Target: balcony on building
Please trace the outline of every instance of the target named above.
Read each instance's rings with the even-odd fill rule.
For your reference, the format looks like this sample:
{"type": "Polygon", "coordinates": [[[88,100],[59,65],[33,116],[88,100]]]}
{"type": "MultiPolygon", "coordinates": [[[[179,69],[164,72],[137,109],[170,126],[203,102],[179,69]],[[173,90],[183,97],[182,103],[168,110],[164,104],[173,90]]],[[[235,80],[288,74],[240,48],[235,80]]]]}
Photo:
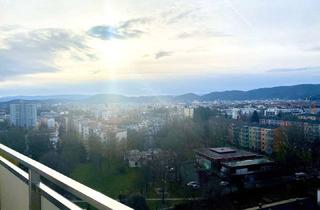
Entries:
{"type": "Polygon", "coordinates": [[[47,210],[70,209],[78,210],[83,209],[102,209],[100,210],[110,209],[129,210],[130,208],[123,204],[76,181],[52,169],[1,144],[0,145],[0,210],[47,210]]]}

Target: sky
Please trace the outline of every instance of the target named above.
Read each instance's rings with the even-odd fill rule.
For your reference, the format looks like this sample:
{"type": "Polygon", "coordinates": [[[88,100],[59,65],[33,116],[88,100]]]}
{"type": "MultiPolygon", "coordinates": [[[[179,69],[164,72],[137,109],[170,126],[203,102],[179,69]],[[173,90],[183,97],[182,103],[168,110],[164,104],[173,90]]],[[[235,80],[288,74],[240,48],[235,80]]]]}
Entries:
{"type": "Polygon", "coordinates": [[[263,87],[312,83],[320,83],[320,0],[134,0],[28,0],[0,0],[0,96],[27,95],[85,94],[109,93],[135,95],[180,94],[191,92],[201,94],[214,91],[233,90],[246,90],[263,87]]]}

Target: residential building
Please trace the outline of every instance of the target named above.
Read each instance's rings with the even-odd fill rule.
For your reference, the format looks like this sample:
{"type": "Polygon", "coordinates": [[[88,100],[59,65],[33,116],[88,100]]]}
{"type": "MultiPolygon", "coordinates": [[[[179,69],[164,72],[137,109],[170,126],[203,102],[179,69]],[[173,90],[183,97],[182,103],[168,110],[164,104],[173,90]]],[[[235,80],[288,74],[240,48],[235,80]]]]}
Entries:
{"type": "Polygon", "coordinates": [[[280,110],[276,108],[268,108],[270,109],[266,109],[264,112],[264,116],[269,117],[277,116],[279,114],[280,110]]]}
{"type": "Polygon", "coordinates": [[[284,120],[273,118],[267,118],[265,119],[260,119],[260,124],[262,125],[279,126],[283,127],[294,126],[302,127],[304,132],[304,136],[306,140],[310,141],[314,141],[320,139],[320,123],[317,121],[296,121],[284,120]]]}
{"type": "Polygon", "coordinates": [[[261,152],[268,154],[272,154],[274,151],[278,151],[279,147],[280,139],[280,129],[278,126],[266,125],[252,124],[254,125],[246,124],[232,124],[229,129],[229,142],[234,145],[241,146],[239,147],[250,149],[254,151],[261,152]]]}
{"type": "Polygon", "coordinates": [[[232,111],[232,119],[238,119],[240,116],[240,109],[236,108],[233,108],[232,111]]]}
{"type": "Polygon", "coordinates": [[[148,150],[144,151],[136,150],[132,150],[128,151],[128,152],[124,158],[124,159],[128,161],[128,164],[130,168],[139,168],[146,164],[148,161],[152,161],[160,157],[160,155],[164,155],[164,153],[159,149],[155,149],[153,150],[148,150]]]}
{"type": "Polygon", "coordinates": [[[194,108],[184,108],[184,117],[189,118],[193,118],[194,114],[194,108]]]}
{"type": "Polygon", "coordinates": [[[0,110],[0,122],[5,122],[6,121],[8,116],[5,110],[1,109],[0,110]]]}
{"type": "Polygon", "coordinates": [[[36,104],[31,104],[25,103],[21,102],[23,103],[11,104],[10,105],[10,122],[12,126],[26,128],[31,128],[36,127],[37,123],[37,108],[36,104]]]}
{"type": "Polygon", "coordinates": [[[307,121],[318,121],[316,120],[320,121],[320,116],[319,116],[315,114],[302,114],[298,116],[299,121],[300,120],[307,121]]]}

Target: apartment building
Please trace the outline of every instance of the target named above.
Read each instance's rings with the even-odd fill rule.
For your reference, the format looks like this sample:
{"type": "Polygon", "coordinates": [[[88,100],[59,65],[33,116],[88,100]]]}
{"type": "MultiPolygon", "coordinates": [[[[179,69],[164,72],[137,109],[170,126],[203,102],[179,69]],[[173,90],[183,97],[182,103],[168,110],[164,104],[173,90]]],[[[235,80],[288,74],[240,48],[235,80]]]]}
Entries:
{"type": "Polygon", "coordinates": [[[10,104],[10,122],[11,126],[19,127],[24,128],[31,128],[36,127],[37,123],[37,109],[36,104],[20,103],[16,103],[18,104],[10,104]]]}
{"type": "Polygon", "coordinates": [[[279,126],[283,127],[294,126],[302,127],[304,132],[304,136],[306,140],[311,141],[319,140],[320,138],[320,123],[316,121],[293,121],[270,118],[272,119],[265,118],[267,119],[260,119],[260,123],[261,125],[272,126],[279,126]]]}
{"type": "Polygon", "coordinates": [[[256,124],[252,125],[248,124],[232,124],[229,129],[229,142],[240,147],[250,149],[254,151],[261,152],[268,154],[272,154],[273,152],[278,150],[278,146],[280,142],[280,130],[278,126],[264,125],[260,125],[256,124]]]}

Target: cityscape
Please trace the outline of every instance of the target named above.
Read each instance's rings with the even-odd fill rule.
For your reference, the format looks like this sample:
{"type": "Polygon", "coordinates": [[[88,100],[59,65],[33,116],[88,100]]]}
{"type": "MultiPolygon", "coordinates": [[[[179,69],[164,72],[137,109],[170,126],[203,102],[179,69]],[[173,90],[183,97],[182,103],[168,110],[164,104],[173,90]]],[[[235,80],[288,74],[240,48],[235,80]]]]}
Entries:
{"type": "MultiPolygon", "coordinates": [[[[147,98],[132,97],[125,102],[121,96],[95,95],[79,99],[54,99],[10,100],[1,103],[1,142],[9,147],[38,161],[84,184],[136,209],[160,209],[164,208],[181,209],[248,209],[279,208],[283,205],[298,209],[300,204],[305,209],[317,208],[317,197],[320,174],[318,168],[320,161],[320,98],[316,96],[307,96],[303,99],[233,100],[194,100],[195,95],[188,94],[158,101],[156,96],[147,98]],[[244,192],[253,195],[244,199],[240,194],[244,192]],[[284,191],[279,194],[279,187],[284,191]]],[[[310,85],[303,85],[289,88],[304,89],[310,85]]]]}
{"type": "Polygon", "coordinates": [[[252,0],[239,1],[231,0],[154,0],[130,2],[125,0],[73,0],[63,1],[35,0],[28,2],[18,0],[0,1],[0,210],[56,210],[60,209],[117,210],[320,210],[320,40],[320,3],[315,0],[300,1],[252,0]]]}

